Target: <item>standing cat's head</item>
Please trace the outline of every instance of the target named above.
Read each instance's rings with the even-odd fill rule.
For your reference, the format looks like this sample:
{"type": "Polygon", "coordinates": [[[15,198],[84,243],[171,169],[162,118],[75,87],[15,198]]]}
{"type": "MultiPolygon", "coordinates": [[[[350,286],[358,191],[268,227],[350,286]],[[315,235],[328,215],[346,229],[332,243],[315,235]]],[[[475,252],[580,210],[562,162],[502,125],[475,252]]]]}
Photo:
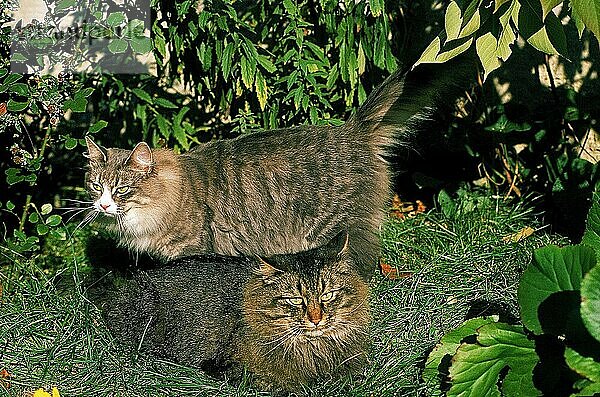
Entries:
{"type": "MultiPolygon", "coordinates": [[[[277,365],[277,358],[273,358],[272,367],[304,373],[307,378],[319,376],[325,371],[331,371],[343,362],[363,359],[370,317],[368,298],[368,286],[355,270],[348,253],[348,238],[346,233],[341,233],[323,247],[296,254],[279,255],[260,261],[256,274],[250,281],[244,295],[244,304],[247,323],[257,337],[257,343],[263,346],[261,350],[270,352],[283,361],[277,365]]],[[[291,374],[280,374],[283,378],[291,374]]]]}
{"type": "Polygon", "coordinates": [[[103,214],[114,217],[124,214],[134,206],[139,205],[144,196],[142,187],[144,183],[151,175],[154,165],[152,151],[146,143],[140,143],[131,151],[119,149],[106,149],[93,142],[90,138],[86,137],[88,151],[89,167],[86,177],[86,186],[92,200],[95,210],[103,214]]]}

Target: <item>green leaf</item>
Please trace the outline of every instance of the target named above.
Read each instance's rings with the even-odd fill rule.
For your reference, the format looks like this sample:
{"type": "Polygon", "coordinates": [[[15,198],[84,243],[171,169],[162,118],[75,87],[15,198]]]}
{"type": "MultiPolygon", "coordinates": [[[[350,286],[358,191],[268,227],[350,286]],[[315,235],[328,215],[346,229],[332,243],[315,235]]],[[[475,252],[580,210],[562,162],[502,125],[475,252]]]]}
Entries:
{"type": "Polygon", "coordinates": [[[122,12],[114,12],[109,15],[106,20],[107,25],[111,27],[115,27],[121,25],[125,20],[125,14],[122,12]]]}
{"type": "Polygon", "coordinates": [[[359,43],[358,54],[357,58],[358,66],[358,74],[361,75],[365,72],[366,64],[366,59],[362,43],[362,39],[359,43]]]}
{"type": "Polygon", "coordinates": [[[595,192],[592,197],[592,205],[587,215],[585,231],[581,243],[587,245],[591,247],[595,250],[598,257],[600,257],[600,192],[595,192]]]}
{"type": "Polygon", "coordinates": [[[13,185],[20,182],[24,180],[26,178],[21,174],[21,170],[16,168],[9,168],[5,170],[6,180],[6,181],[9,185],[13,185]]]}
{"type": "Polygon", "coordinates": [[[446,191],[442,189],[438,195],[438,201],[441,207],[443,213],[446,218],[452,219],[456,216],[457,210],[457,206],[455,202],[446,191]]]}
{"type": "Polygon", "coordinates": [[[55,11],[55,12],[60,11],[65,9],[70,8],[76,5],[76,0],[61,0],[56,4],[55,11]]]}
{"type": "Polygon", "coordinates": [[[417,62],[413,66],[413,68],[418,65],[422,63],[435,63],[438,55],[441,49],[441,42],[440,37],[436,37],[428,46],[423,52],[417,62]]]}
{"type": "Polygon", "coordinates": [[[511,1],[514,3],[518,3],[518,0],[495,0],[495,4],[494,13],[496,13],[501,6],[507,2],[511,1]]]}
{"type": "Polygon", "coordinates": [[[575,23],[576,27],[578,31],[579,39],[583,38],[582,37],[583,32],[585,28],[585,23],[584,25],[582,18],[577,14],[577,10],[574,8],[572,8],[572,15],[571,15],[575,23]]]}
{"type": "Polygon", "coordinates": [[[94,92],[94,88],[88,87],[77,92],[75,95],[77,97],[87,98],[88,97],[94,92]]]}
{"type": "Polygon", "coordinates": [[[38,214],[35,212],[34,212],[30,214],[28,218],[29,222],[34,224],[38,222],[39,218],[38,214]]]}
{"type": "Polygon", "coordinates": [[[256,71],[256,61],[252,59],[243,56],[241,57],[240,66],[241,70],[242,80],[247,89],[251,89],[253,85],[256,71]]]}
{"type": "Polygon", "coordinates": [[[6,78],[3,84],[8,86],[14,83],[19,80],[23,77],[22,74],[16,73],[10,73],[6,78]]]}
{"type": "Polygon", "coordinates": [[[445,13],[445,28],[447,39],[447,41],[453,40],[457,38],[460,32],[462,23],[461,10],[459,6],[455,1],[451,1],[448,6],[445,13]]]}
{"type": "Polygon", "coordinates": [[[476,41],[476,50],[479,57],[484,68],[484,81],[491,72],[496,69],[501,65],[499,60],[496,54],[496,50],[498,43],[494,35],[490,31],[484,35],[477,38],[476,41]]]}
{"type": "Polygon", "coordinates": [[[170,137],[171,131],[170,125],[168,121],[162,116],[158,114],[157,113],[156,118],[160,133],[162,134],[165,139],[167,139],[170,137]]]}
{"type": "Polygon", "coordinates": [[[167,108],[175,109],[179,107],[172,102],[171,101],[164,98],[163,98],[158,97],[154,99],[154,103],[157,105],[167,108]]]}
{"type": "Polygon", "coordinates": [[[133,51],[138,54],[145,54],[149,53],[152,49],[152,40],[148,37],[142,36],[136,37],[138,36],[131,38],[130,44],[133,51]]]}
{"type": "Polygon", "coordinates": [[[564,354],[567,365],[581,376],[593,382],[600,383],[600,363],[589,357],[585,357],[581,355],[573,349],[567,347],[564,354]]]}
{"type": "Polygon", "coordinates": [[[466,321],[457,328],[444,335],[428,356],[422,375],[425,384],[432,386],[435,385],[435,388],[430,387],[428,391],[431,397],[436,397],[444,395],[440,388],[440,367],[444,359],[449,356],[454,356],[464,339],[477,333],[477,329],[484,325],[493,323],[498,321],[498,316],[492,317],[483,317],[471,319],[466,321]]]}
{"type": "Polygon", "coordinates": [[[15,207],[14,203],[13,203],[9,200],[8,202],[7,200],[6,206],[7,210],[12,211],[15,207]]]}
{"type": "Polygon", "coordinates": [[[77,139],[75,139],[71,137],[67,137],[64,144],[66,149],[70,150],[74,149],[77,145],[77,139]]]}
{"type": "Polygon", "coordinates": [[[38,223],[36,226],[36,230],[39,236],[47,234],[49,230],[50,230],[48,226],[42,223],[38,223]]]}
{"type": "Polygon", "coordinates": [[[51,212],[53,208],[51,204],[47,203],[41,206],[41,211],[40,211],[42,215],[46,215],[50,213],[51,212]]]}
{"type": "Polygon", "coordinates": [[[63,110],[67,110],[69,109],[73,111],[74,112],[84,112],[86,111],[88,102],[86,98],[82,97],[77,97],[77,95],[74,99],[70,99],[65,101],[63,105],[63,110]]]}
{"type": "Polygon", "coordinates": [[[262,111],[264,111],[266,106],[268,94],[268,90],[265,79],[261,73],[258,70],[256,74],[255,84],[256,92],[259,103],[262,111]]]}
{"type": "Polygon", "coordinates": [[[596,0],[571,0],[572,9],[583,22],[587,28],[595,34],[598,39],[600,39],[600,3],[596,0]]]}
{"type": "Polygon", "coordinates": [[[228,43],[225,48],[223,52],[223,56],[221,62],[221,68],[223,75],[224,79],[227,80],[231,70],[231,68],[235,47],[233,43],[228,43]]]}
{"type": "MultiPolygon", "coordinates": [[[[598,264],[586,274],[581,284],[581,316],[586,328],[589,332],[596,340],[600,341],[600,267],[598,264]]],[[[600,371],[599,374],[599,380],[595,380],[600,382],[600,371]]]]}
{"type": "Polygon", "coordinates": [[[95,133],[105,128],[108,124],[108,122],[103,120],[99,120],[99,121],[90,126],[88,130],[89,133],[95,133]]]}
{"type": "Polygon", "coordinates": [[[533,384],[533,371],[539,360],[533,340],[529,340],[522,327],[499,323],[494,323],[481,326],[477,331],[477,344],[463,343],[458,349],[452,360],[449,372],[452,385],[447,395],[464,397],[497,396],[503,395],[510,396],[537,396],[542,394],[533,384]],[[500,378],[506,367],[508,369],[499,389],[500,378]]]}
{"type": "Polygon", "coordinates": [[[29,103],[30,102],[22,102],[14,101],[13,99],[9,99],[7,103],[7,109],[10,111],[14,112],[18,112],[22,111],[28,107],[29,103]]]}
{"type": "Polygon", "coordinates": [[[267,57],[263,55],[259,55],[257,58],[258,63],[269,73],[272,73],[276,71],[276,67],[275,66],[267,57]]]}
{"type": "Polygon", "coordinates": [[[506,11],[499,19],[501,30],[496,50],[497,57],[505,61],[509,58],[512,52],[511,46],[517,38],[517,34],[513,29],[510,23],[511,19],[518,18],[519,8],[520,10],[520,4],[518,1],[514,0],[506,11]]]}
{"type": "Polygon", "coordinates": [[[151,96],[145,91],[139,88],[133,88],[132,90],[135,95],[139,98],[147,102],[152,104],[153,102],[151,96]]]}
{"type": "Polygon", "coordinates": [[[379,17],[383,11],[385,7],[385,3],[384,0],[370,0],[369,3],[371,11],[371,14],[375,17],[379,17]]]}
{"type": "Polygon", "coordinates": [[[481,23],[481,19],[480,14],[478,9],[464,26],[458,36],[458,38],[462,38],[467,37],[471,35],[476,32],[479,28],[481,23]]]}
{"type": "MultiPolygon", "coordinates": [[[[518,298],[523,324],[530,330],[539,335],[544,332],[551,333],[552,324],[549,325],[545,323],[553,319],[544,319],[544,330],[539,317],[540,307],[553,294],[565,291],[579,291],[583,277],[596,263],[595,251],[586,246],[568,246],[561,248],[551,245],[534,250],[532,262],[522,275],[518,289],[518,298]]],[[[549,317],[553,314],[558,314],[558,310],[553,313],[546,313],[549,317]]]]}
{"type": "Polygon", "coordinates": [[[122,53],[126,51],[128,47],[128,43],[126,40],[118,38],[111,38],[108,46],[108,50],[113,54],[122,53]]]}
{"type": "Polygon", "coordinates": [[[23,83],[15,83],[10,86],[9,89],[10,92],[13,92],[21,96],[28,96],[29,94],[29,88],[27,84],[23,83]]]}
{"type": "Polygon", "coordinates": [[[50,227],[54,227],[59,225],[61,223],[62,219],[63,218],[59,215],[53,214],[55,215],[51,215],[47,218],[45,223],[50,227]]]}
{"type": "Polygon", "coordinates": [[[563,0],[539,0],[541,1],[542,9],[542,19],[544,19],[552,9],[563,2],[563,0]]]}

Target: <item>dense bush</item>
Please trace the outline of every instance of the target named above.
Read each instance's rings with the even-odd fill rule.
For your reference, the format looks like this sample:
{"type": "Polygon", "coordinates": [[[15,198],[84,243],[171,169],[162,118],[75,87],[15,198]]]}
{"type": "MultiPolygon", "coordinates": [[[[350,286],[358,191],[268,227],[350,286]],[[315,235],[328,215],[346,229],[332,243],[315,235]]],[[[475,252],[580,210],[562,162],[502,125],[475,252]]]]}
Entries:
{"type": "MultiPolygon", "coordinates": [[[[3,153],[0,162],[4,171],[2,209],[3,258],[39,253],[40,240],[49,234],[66,239],[70,229],[62,223],[69,218],[56,208],[73,207],[63,199],[83,199],[83,137],[90,133],[103,145],[128,147],[141,140],[183,152],[198,142],[237,135],[258,128],[274,128],[305,123],[340,123],[365,99],[368,92],[400,65],[411,65],[444,26],[443,17],[449,13],[429,1],[409,3],[310,1],[207,2],[186,0],[175,2],[152,1],[151,44],[115,37],[119,44],[108,48],[116,54],[129,46],[140,53],[151,49],[156,61],[156,75],[64,74],[57,76],[25,76],[9,72],[9,13],[3,11],[0,63],[0,140],[3,153]]],[[[526,71],[548,63],[538,51],[515,45],[506,66],[491,73],[486,83],[468,89],[457,114],[449,114],[433,133],[447,141],[440,148],[469,162],[464,180],[483,178],[501,195],[514,196],[533,191],[555,195],[573,186],[585,200],[596,186],[597,169],[573,151],[597,119],[595,82],[589,78],[596,69],[597,43],[590,34],[580,40],[576,23],[570,22],[564,27],[567,38],[574,38],[567,57],[580,60],[582,45],[589,49],[586,58],[592,64],[581,89],[575,90],[566,86],[545,88],[534,78],[523,79],[513,71],[526,71]],[[514,99],[503,104],[494,85],[510,83],[514,99]],[[516,95],[524,90],[552,103],[534,107],[527,97],[516,95]],[[523,64],[510,63],[525,59],[523,64]]],[[[137,25],[113,3],[108,3],[102,18],[108,30],[137,25]]],[[[427,181],[444,180],[444,172],[457,168],[435,165],[426,171],[427,181]]],[[[72,0],[63,0],[56,12],[64,13],[81,6],[72,0]]],[[[572,79],[579,67],[566,68],[567,79],[572,79]]]]}

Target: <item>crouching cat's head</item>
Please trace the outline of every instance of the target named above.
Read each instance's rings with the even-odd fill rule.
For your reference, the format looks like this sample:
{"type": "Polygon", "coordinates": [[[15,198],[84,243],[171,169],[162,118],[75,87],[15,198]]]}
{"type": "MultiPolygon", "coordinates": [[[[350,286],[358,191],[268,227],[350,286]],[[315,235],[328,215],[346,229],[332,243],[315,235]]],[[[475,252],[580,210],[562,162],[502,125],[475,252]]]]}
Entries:
{"type": "Polygon", "coordinates": [[[366,360],[370,314],[368,299],[368,286],[357,273],[348,254],[348,241],[346,233],[341,233],[328,244],[320,248],[293,255],[280,255],[260,261],[256,276],[249,281],[244,294],[245,319],[250,330],[255,337],[253,345],[242,353],[252,371],[267,378],[267,382],[288,389],[337,372],[342,373],[360,368],[366,360]]]}

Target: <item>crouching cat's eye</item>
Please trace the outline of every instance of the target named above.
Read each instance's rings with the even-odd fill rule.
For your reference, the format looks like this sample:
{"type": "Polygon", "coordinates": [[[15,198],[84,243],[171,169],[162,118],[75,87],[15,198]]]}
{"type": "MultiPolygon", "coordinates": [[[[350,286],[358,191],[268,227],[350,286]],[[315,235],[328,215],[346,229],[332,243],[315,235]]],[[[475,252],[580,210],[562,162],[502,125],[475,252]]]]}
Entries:
{"type": "Polygon", "coordinates": [[[130,189],[130,187],[128,186],[120,186],[122,187],[117,187],[115,190],[117,194],[122,194],[120,195],[127,193],[130,189]]]}
{"type": "Polygon", "coordinates": [[[290,298],[285,298],[286,302],[287,302],[293,305],[298,306],[299,306],[303,304],[303,299],[298,297],[294,297],[290,298]]]}
{"type": "Polygon", "coordinates": [[[322,294],[320,298],[321,302],[327,302],[332,300],[334,296],[334,292],[336,291],[332,291],[322,294]]]}
{"type": "Polygon", "coordinates": [[[91,185],[93,190],[98,191],[96,192],[101,192],[102,190],[102,185],[98,183],[94,182],[91,185]]]}

